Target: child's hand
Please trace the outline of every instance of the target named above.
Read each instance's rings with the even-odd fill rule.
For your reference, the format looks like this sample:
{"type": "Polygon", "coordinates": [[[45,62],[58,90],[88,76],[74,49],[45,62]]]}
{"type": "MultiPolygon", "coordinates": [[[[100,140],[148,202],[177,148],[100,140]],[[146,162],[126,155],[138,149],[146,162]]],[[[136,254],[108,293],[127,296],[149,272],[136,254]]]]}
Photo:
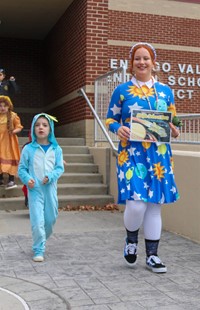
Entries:
{"type": "Polygon", "coordinates": [[[42,183],[44,184],[48,183],[49,180],[48,177],[46,177],[44,178],[42,183]]]}
{"type": "Polygon", "coordinates": [[[34,186],[35,185],[35,181],[32,179],[31,178],[28,182],[28,187],[32,189],[34,186]]]}
{"type": "Polygon", "coordinates": [[[21,132],[22,129],[21,128],[17,128],[15,129],[11,131],[10,130],[10,134],[14,134],[12,135],[17,134],[20,132],[21,132]]]}

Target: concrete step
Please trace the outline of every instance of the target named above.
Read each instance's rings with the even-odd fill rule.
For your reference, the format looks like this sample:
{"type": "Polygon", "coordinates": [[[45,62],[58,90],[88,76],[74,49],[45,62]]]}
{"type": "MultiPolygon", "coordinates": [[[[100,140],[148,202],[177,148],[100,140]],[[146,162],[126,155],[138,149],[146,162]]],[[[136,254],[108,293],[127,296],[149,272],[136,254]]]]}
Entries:
{"type": "Polygon", "coordinates": [[[70,173],[74,172],[75,173],[97,173],[98,171],[98,165],[96,165],[92,163],[67,163],[67,165],[66,170],[70,173]]]}
{"type": "Polygon", "coordinates": [[[62,145],[63,154],[89,154],[89,148],[86,146],[74,146],[62,145]]]}
{"type": "MultiPolygon", "coordinates": [[[[73,173],[65,172],[62,176],[58,181],[58,184],[67,183],[71,184],[72,183],[85,183],[83,184],[92,183],[102,183],[103,179],[103,177],[101,174],[97,173],[73,173]]],[[[15,182],[17,185],[21,185],[22,184],[19,178],[15,178],[15,182]]],[[[4,189],[3,187],[0,187],[0,191],[4,189]]],[[[5,183],[6,185],[6,182],[5,183]]]]}
{"type": "MultiPolygon", "coordinates": [[[[89,148],[86,146],[76,146],[62,145],[63,154],[89,154],[89,148]]],[[[21,146],[22,148],[22,145],[21,146]]]]}
{"type": "MultiPolygon", "coordinates": [[[[99,168],[94,162],[93,154],[91,156],[89,149],[85,144],[85,140],[81,138],[57,138],[58,142],[63,150],[63,157],[67,164],[65,168],[65,172],[58,181],[58,197],[60,208],[68,206],[66,205],[77,206],[84,205],[103,206],[114,202],[113,197],[107,194],[108,193],[108,189],[107,185],[103,184],[103,176],[98,172],[99,168]]],[[[15,178],[16,183],[19,187],[6,191],[4,187],[0,187],[0,210],[13,210],[26,209],[24,202],[24,196],[22,190],[23,185],[19,179],[15,178]]],[[[25,137],[20,137],[19,140],[21,146],[25,144],[29,139],[25,137]]]]}
{"type": "Polygon", "coordinates": [[[58,184],[63,183],[71,183],[69,184],[76,183],[86,183],[84,184],[91,183],[102,183],[103,179],[103,177],[101,174],[97,173],[72,173],[66,172],[68,173],[64,173],[60,179],[59,178],[58,184]]]}
{"type": "Polygon", "coordinates": [[[102,195],[107,194],[107,186],[103,184],[88,184],[90,183],[84,184],[77,184],[73,183],[75,184],[59,184],[58,187],[58,193],[59,197],[61,195],[84,195],[86,192],[87,194],[88,195],[102,195]]]}
{"type": "MultiPolygon", "coordinates": [[[[59,206],[59,208],[63,208],[67,206],[67,205],[74,206],[88,205],[99,206],[104,206],[111,203],[114,203],[114,200],[112,196],[108,195],[75,195],[77,196],[71,195],[61,195],[63,196],[58,196],[59,206]]],[[[0,199],[0,210],[18,210],[27,209],[27,208],[24,203],[24,198],[22,195],[21,197],[17,197],[3,198],[0,199]]]]}
{"type": "MultiPolygon", "coordinates": [[[[87,195],[96,195],[103,194],[101,195],[107,194],[107,186],[101,183],[93,183],[95,184],[85,183],[87,184],[82,183],[76,184],[77,183],[69,184],[66,183],[62,184],[63,183],[59,184],[58,185],[57,189],[58,195],[83,195],[87,192],[87,195]]],[[[0,189],[0,198],[18,197],[23,196],[22,185],[18,185],[18,187],[13,189],[7,190],[3,188],[0,189]]]]}
{"type": "MultiPolygon", "coordinates": [[[[12,189],[6,190],[5,187],[0,187],[0,198],[7,198],[14,197],[18,197],[23,196],[22,185],[23,184],[19,183],[17,187],[12,189]]],[[[0,200],[0,205],[1,203],[1,199],[0,200]]],[[[17,181],[19,182],[21,181],[17,181]]]]}
{"type": "MultiPolygon", "coordinates": [[[[58,142],[61,147],[64,146],[85,146],[85,139],[83,138],[64,138],[56,137],[56,138],[58,142]]],[[[20,146],[22,146],[26,143],[28,142],[28,137],[19,137],[19,142],[20,146]]]]}
{"type": "Polygon", "coordinates": [[[68,163],[93,163],[93,156],[90,154],[63,154],[63,159],[68,163]]]}

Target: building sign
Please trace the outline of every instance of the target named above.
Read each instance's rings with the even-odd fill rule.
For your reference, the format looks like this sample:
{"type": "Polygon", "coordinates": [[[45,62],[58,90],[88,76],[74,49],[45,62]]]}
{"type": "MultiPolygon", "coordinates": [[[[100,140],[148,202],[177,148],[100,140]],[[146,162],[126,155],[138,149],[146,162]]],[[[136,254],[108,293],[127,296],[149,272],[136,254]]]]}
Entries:
{"type": "MultiPolygon", "coordinates": [[[[168,78],[167,83],[172,89],[175,96],[179,99],[184,99],[191,100],[194,92],[194,87],[200,87],[200,69],[200,65],[182,64],[180,63],[176,64],[176,68],[173,68],[171,64],[167,62],[161,63],[157,62],[158,72],[161,71],[168,74],[168,78]],[[174,69],[178,70],[178,74],[176,76],[172,74],[170,74],[172,70],[172,68],[174,71],[174,69]],[[178,89],[175,90],[173,87],[178,85],[178,89]],[[199,76],[199,77],[195,77],[195,76],[199,76]]],[[[128,67],[128,60],[124,60],[110,59],[110,67],[111,69],[115,69],[120,67],[125,66],[126,70],[128,67]]],[[[128,72],[126,75],[127,82],[130,78],[130,74],[128,72]]],[[[121,78],[119,75],[119,83],[121,78]]]]}

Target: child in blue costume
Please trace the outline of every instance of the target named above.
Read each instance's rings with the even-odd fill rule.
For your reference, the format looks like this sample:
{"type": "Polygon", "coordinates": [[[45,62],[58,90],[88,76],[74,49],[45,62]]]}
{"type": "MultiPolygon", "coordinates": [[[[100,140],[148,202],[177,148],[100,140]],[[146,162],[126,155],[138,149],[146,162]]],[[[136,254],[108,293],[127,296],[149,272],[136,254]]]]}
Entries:
{"type": "Polygon", "coordinates": [[[58,121],[48,114],[43,113],[35,115],[33,119],[31,127],[31,132],[32,142],[24,147],[21,154],[21,157],[18,169],[18,174],[21,181],[28,187],[29,207],[33,244],[32,248],[34,253],[33,260],[36,262],[42,262],[44,259],[45,247],[46,241],[52,233],[54,224],[55,224],[58,214],[57,182],[58,178],[63,174],[64,170],[62,149],[58,144],[54,134],[54,120],[58,121]]]}
{"type": "MultiPolygon", "coordinates": [[[[170,143],[144,142],[141,138],[141,142],[131,141],[130,136],[130,125],[131,109],[148,110],[156,110],[162,112],[172,112],[172,119],[176,114],[173,93],[169,86],[156,81],[152,75],[156,64],[156,52],[154,48],[151,44],[144,42],[136,43],[131,49],[130,54],[130,72],[132,76],[131,80],[116,87],[111,98],[108,110],[106,122],[109,130],[117,134],[120,140],[118,150],[117,167],[118,189],[118,203],[126,204],[124,215],[124,223],[127,235],[124,250],[124,258],[129,266],[134,266],[137,259],[138,235],[140,228],[143,224],[146,250],[146,264],[147,268],[156,273],[165,273],[167,268],[158,256],[158,247],[162,229],[161,210],[162,205],[176,202],[179,198],[178,190],[175,182],[173,170],[174,166],[170,143]]],[[[179,129],[170,122],[171,137],[177,138],[179,134],[179,129]]]]}

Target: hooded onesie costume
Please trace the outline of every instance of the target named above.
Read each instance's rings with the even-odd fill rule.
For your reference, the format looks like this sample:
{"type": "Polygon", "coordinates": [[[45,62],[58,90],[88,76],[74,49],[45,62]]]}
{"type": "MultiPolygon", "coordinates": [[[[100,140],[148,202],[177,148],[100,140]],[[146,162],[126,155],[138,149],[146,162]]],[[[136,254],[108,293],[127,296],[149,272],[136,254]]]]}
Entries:
{"type": "Polygon", "coordinates": [[[33,246],[32,248],[35,256],[44,256],[46,241],[51,234],[58,215],[57,181],[64,171],[62,149],[58,144],[54,134],[54,124],[53,119],[50,115],[43,113],[35,115],[33,119],[31,127],[31,132],[32,142],[28,144],[23,148],[19,165],[18,172],[19,177],[23,183],[27,186],[28,190],[29,204],[29,208],[31,225],[33,242],[33,246]],[[34,128],[37,120],[40,116],[47,118],[50,126],[50,131],[48,139],[50,146],[45,153],[44,149],[37,143],[37,139],[34,128]],[[32,189],[28,187],[28,182],[31,178],[35,181],[34,187],[32,189]],[[48,177],[48,182],[44,185],[42,182],[45,177],[48,177]]]}

